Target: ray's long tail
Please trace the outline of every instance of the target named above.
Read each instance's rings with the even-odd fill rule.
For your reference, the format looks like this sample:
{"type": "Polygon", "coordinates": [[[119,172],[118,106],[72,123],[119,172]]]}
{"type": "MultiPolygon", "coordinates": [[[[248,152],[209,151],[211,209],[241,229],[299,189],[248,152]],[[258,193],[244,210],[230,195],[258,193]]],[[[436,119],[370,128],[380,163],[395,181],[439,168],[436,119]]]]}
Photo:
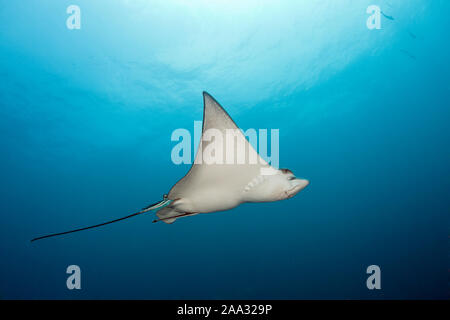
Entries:
{"type": "Polygon", "coordinates": [[[109,224],[113,223],[133,217],[147,212],[153,210],[161,208],[167,206],[172,201],[167,198],[167,195],[164,195],[163,200],[154,204],[152,204],[144,208],[140,211],[121,218],[116,219],[102,223],[91,226],[81,228],[63,232],[51,234],[43,236],[37,237],[31,240],[31,242],[38,240],[62,235],[81,231],[99,227],[109,224]]]}

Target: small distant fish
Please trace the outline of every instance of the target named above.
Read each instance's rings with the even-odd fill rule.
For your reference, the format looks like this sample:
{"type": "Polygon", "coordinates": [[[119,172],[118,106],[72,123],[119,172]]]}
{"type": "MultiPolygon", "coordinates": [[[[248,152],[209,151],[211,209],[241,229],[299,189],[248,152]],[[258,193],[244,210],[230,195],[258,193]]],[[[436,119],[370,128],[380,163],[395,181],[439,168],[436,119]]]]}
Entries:
{"type": "Polygon", "coordinates": [[[412,59],[416,60],[416,57],[412,54],[406,50],[402,49],[400,49],[400,53],[401,52],[412,59]]]}
{"type": "Polygon", "coordinates": [[[410,31],[408,31],[408,35],[409,34],[411,38],[416,39],[417,37],[415,34],[410,31]]]}
{"type": "Polygon", "coordinates": [[[395,19],[391,16],[386,15],[382,10],[381,13],[385,18],[386,18],[390,20],[394,20],[395,19]]]}

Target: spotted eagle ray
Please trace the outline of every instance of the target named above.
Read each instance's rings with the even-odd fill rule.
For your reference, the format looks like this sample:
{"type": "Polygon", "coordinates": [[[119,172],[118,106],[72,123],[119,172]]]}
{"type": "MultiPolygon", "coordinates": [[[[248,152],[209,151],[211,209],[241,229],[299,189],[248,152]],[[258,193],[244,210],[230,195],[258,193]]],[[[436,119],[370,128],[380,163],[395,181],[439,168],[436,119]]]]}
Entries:
{"type": "Polygon", "coordinates": [[[247,140],[244,135],[221,105],[207,92],[203,92],[204,105],[202,135],[194,162],[187,174],[172,187],[168,194],[164,195],[162,201],[148,206],[137,212],[121,218],[95,225],[64,232],[46,235],[32,239],[31,241],[62,235],[98,227],[116,222],[154,210],[159,209],[156,213],[158,218],[152,222],[162,221],[169,224],[173,223],[178,218],[233,209],[244,202],[271,202],[291,198],[303,189],[309,184],[309,180],[296,178],[290,169],[275,169],[261,157],[247,140]],[[219,144],[218,135],[227,136],[231,131],[234,143],[219,144]],[[224,159],[233,161],[220,161],[224,159]],[[211,132],[215,133],[213,138],[211,132]],[[222,154],[222,159],[218,156],[222,154]]]}

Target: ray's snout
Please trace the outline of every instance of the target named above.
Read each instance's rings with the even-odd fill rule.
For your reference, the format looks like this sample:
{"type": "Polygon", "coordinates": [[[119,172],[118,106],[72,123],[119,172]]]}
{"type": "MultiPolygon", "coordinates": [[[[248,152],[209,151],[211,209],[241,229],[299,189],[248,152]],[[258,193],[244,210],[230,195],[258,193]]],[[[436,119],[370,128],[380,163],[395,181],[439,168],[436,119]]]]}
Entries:
{"type": "Polygon", "coordinates": [[[288,196],[289,198],[295,195],[309,185],[309,181],[305,179],[296,179],[291,182],[292,187],[288,192],[288,196]]]}

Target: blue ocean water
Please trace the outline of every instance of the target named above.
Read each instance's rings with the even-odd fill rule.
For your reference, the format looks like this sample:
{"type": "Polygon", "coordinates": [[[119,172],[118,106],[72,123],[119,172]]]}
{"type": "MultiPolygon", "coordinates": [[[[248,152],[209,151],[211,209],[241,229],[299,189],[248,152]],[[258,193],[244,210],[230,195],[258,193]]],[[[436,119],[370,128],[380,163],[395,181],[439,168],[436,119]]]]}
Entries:
{"type": "Polygon", "coordinates": [[[87,1],[12,1],[0,0],[0,112],[1,152],[0,298],[115,299],[279,298],[298,299],[360,299],[449,298],[450,175],[449,164],[450,77],[448,35],[450,2],[442,0],[238,1],[213,0],[179,1],[87,1]],[[173,165],[171,133],[178,128],[193,130],[193,121],[202,119],[202,90],[212,93],[241,128],[275,128],[280,130],[280,165],[312,183],[294,198],[281,202],[243,205],[230,211],[184,218],[171,225],[152,223],[154,214],[144,215],[97,229],[30,243],[35,236],[86,226],[124,216],[160,199],[189,169],[189,165],[173,165]],[[66,289],[66,267],[73,264],[81,266],[81,290],[66,289]],[[366,289],[366,267],[375,264],[381,268],[381,290],[366,289]],[[381,29],[368,30],[366,8],[376,4],[382,9],[381,29]],[[81,28],[71,30],[66,27],[67,7],[74,4],[81,8],[81,28]]]}

